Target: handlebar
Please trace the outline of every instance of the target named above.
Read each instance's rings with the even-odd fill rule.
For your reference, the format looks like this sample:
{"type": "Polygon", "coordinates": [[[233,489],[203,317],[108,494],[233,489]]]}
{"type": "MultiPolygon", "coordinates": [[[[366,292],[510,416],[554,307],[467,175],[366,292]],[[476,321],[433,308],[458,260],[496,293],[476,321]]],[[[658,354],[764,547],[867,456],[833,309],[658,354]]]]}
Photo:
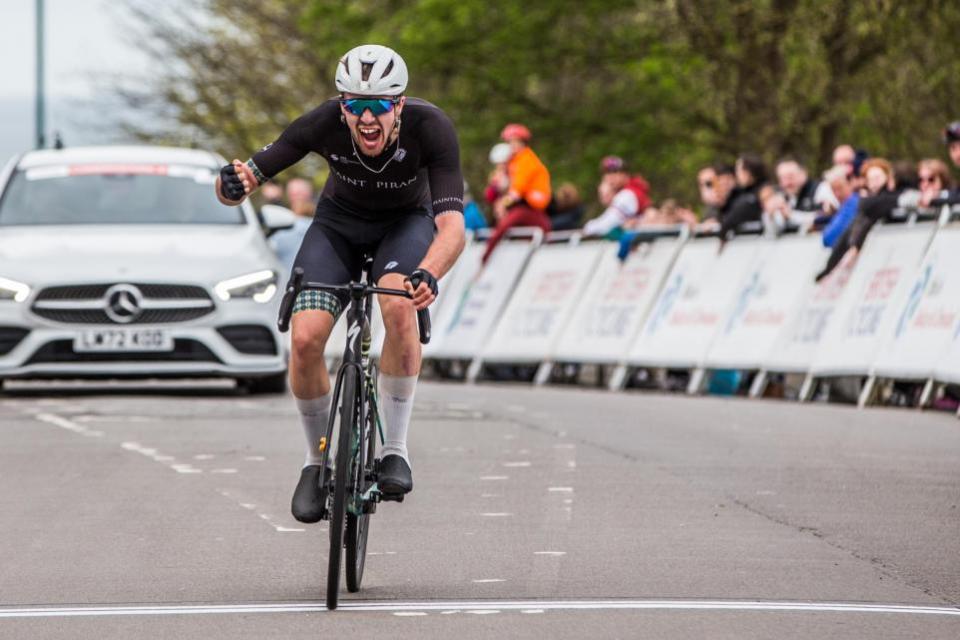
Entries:
{"type": "MultiPolygon", "coordinates": [[[[278,320],[278,330],[283,333],[289,330],[294,304],[299,293],[304,290],[318,290],[330,292],[341,291],[350,293],[351,297],[356,300],[373,294],[390,295],[412,299],[411,294],[401,289],[393,289],[374,286],[363,283],[354,283],[335,285],[311,282],[303,282],[304,273],[302,268],[296,267],[285,291],[280,306],[278,320]]],[[[429,343],[431,335],[431,321],[428,309],[417,310],[417,316],[420,341],[423,345],[429,343]]]]}

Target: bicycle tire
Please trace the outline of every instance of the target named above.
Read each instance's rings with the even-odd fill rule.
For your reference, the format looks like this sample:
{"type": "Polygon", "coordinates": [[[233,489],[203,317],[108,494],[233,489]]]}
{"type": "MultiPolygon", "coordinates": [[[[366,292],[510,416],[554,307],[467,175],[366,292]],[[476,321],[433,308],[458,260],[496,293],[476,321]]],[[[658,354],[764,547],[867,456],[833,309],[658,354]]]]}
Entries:
{"type": "MultiPolygon", "coordinates": [[[[363,577],[370,524],[370,513],[359,515],[348,513],[346,517],[346,583],[349,592],[353,593],[359,591],[363,577]]],[[[355,489],[363,495],[373,483],[370,478],[372,471],[376,445],[376,404],[368,400],[366,408],[366,423],[361,432],[361,439],[358,449],[363,454],[356,458],[354,466],[355,473],[353,477],[355,489]]]]}
{"type": "Polygon", "coordinates": [[[357,401],[357,370],[353,367],[347,367],[343,373],[341,389],[341,408],[336,459],[333,508],[330,523],[330,548],[328,560],[326,603],[328,609],[336,609],[338,602],[341,562],[343,554],[346,507],[351,461],[351,439],[355,424],[357,401]]]}

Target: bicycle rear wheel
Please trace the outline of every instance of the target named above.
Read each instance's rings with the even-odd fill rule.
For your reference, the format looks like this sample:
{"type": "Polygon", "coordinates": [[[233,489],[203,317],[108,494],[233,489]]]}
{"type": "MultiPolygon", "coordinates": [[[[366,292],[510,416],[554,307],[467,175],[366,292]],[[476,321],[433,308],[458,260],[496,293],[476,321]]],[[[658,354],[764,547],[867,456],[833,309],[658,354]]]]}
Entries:
{"type": "MultiPolygon", "coordinates": [[[[363,576],[370,523],[370,513],[366,512],[366,505],[358,505],[364,507],[364,512],[360,514],[348,513],[346,517],[346,583],[349,592],[357,592],[360,588],[363,576]]],[[[376,442],[376,404],[370,400],[366,406],[366,423],[359,432],[358,454],[354,460],[354,485],[358,494],[363,495],[373,485],[372,476],[376,442]]]]}
{"type": "Polygon", "coordinates": [[[337,608],[340,577],[341,561],[343,553],[347,500],[351,487],[350,474],[352,463],[351,446],[352,434],[357,427],[356,422],[358,403],[358,374],[355,367],[347,367],[343,372],[341,391],[341,404],[334,487],[334,501],[330,524],[330,545],[328,565],[326,603],[329,610],[337,608]]]}

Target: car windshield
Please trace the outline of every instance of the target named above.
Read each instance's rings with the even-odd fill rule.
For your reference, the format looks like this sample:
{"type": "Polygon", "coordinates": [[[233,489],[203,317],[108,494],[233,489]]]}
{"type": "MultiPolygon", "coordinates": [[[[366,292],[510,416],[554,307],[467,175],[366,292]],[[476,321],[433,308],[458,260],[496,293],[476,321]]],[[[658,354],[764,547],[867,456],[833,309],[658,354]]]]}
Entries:
{"type": "Polygon", "coordinates": [[[242,224],[246,221],[240,208],[223,206],[216,198],[213,187],[216,176],[212,169],[197,166],[153,164],[111,165],[88,165],[36,167],[15,172],[0,201],[0,226],[29,225],[116,224],[242,224]]]}

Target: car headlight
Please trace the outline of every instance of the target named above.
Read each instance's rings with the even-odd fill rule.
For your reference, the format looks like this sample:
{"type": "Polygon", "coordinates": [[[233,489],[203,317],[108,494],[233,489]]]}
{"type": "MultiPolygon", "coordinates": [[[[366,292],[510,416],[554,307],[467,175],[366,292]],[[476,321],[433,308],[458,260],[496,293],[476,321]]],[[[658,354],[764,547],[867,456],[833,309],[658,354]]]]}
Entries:
{"type": "Polygon", "coordinates": [[[22,302],[26,300],[30,293],[30,289],[28,285],[12,280],[6,278],[0,277],[0,301],[12,300],[15,302],[22,302]]]}
{"type": "Polygon", "coordinates": [[[225,280],[215,285],[214,291],[221,300],[227,301],[233,298],[250,298],[259,303],[265,303],[272,299],[277,290],[277,274],[271,270],[263,270],[225,280]]]}

